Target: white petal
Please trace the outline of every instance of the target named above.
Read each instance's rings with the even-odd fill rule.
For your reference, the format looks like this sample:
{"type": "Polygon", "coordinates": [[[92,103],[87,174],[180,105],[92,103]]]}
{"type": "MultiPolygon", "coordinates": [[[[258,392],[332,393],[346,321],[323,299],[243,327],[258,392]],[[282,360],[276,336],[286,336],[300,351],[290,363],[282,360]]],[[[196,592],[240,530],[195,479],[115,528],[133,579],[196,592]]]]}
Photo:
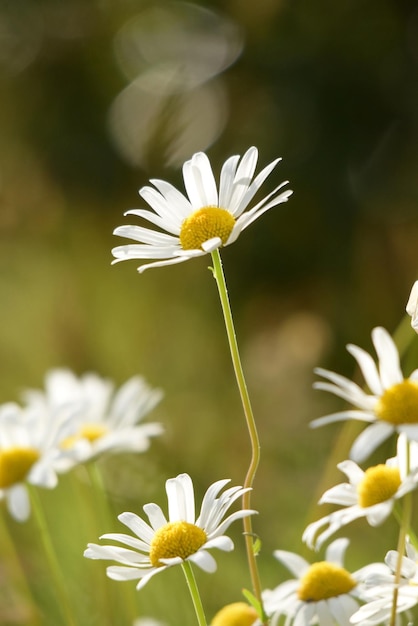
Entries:
{"type": "Polygon", "coordinates": [[[143,520],[139,516],[134,513],[128,512],[124,512],[118,516],[118,519],[125,525],[135,534],[142,540],[149,544],[150,544],[154,536],[154,530],[143,520]]]}
{"type": "Polygon", "coordinates": [[[170,259],[177,256],[180,249],[179,245],[163,246],[144,244],[128,244],[114,247],[111,252],[115,259],[113,263],[124,260],[139,259],[170,259]]]}
{"type": "Polygon", "coordinates": [[[396,346],[392,338],[386,330],[381,327],[373,328],[372,337],[379,360],[380,375],[383,387],[386,389],[398,383],[402,382],[404,378],[400,366],[399,354],[396,346]]]}
{"type": "Polygon", "coordinates": [[[371,355],[361,348],[350,343],[347,347],[348,352],[355,358],[364,376],[366,383],[373,394],[380,395],[383,393],[383,389],[378,370],[376,365],[371,355]]]}
{"type": "MultiPolygon", "coordinates": [[[[335,626],[334,620],[330,612],[329,606],[328,601],[322,601],[316,602],[316,612],[318,619],[319,624],[322,626],[335,626]]],[[[339,624],[339,626],[346,626],[343,624],[339,624]]]]}
{"type": "Polygon", "coordinates": [[[116,566],[109,566],[106,570],[107,576],[113,580],[119,581],[134,580],[142,577],[141,571],[135,568],[130,567],[116,566]]]}
{"type": "Polygon", "coordinates": [[[149,519],[151,525],[154,530],[156,530],[167,524],[167,520],[161,509],[159,505],[152,503],[150,503],[143,506],[143,509],[147,515],[149,519]]]}
{"type": "Polygon", "coordinates": [[[227,159],[222,168],[220,176],[219,193],[219,207],[230,210],[232,192],[233,190],[233,183],[240,156],[236,155],[227,159]]]}
{"type": "Polygon", "coordinates": [[[344,555],[349,543],[349,540],[345,538],[340,538],[329,544],[329,545],[326,551],[326,560],[337,564],[337,565],[343,566],[344,555]]]}
{"type": "Polygon", "coordinates": [[[189,198],[192,205],[195,210],[207,206],[218,206],[218,196],[216,184],[211,166],[208,158],[205,153],[200,152],[193,155],[192,159],[183,164],[183,175],[185,187],[189,198]]]}
{"type": "Polygon", "coordinates": [[[195,505],[194,492],[192,480],[188,474],[179,474],[176,478],[170,479],[166,481],[166,491],[168,499],[169,518],[170,522],[183,520],[193,524],[195,523],[195,505]]]}
{"type": "Polygon", "coordinates": [[[310,566],[308,562],[304,558],[299,555],[295,553],[290,552],[281,550],[275,550],[273,553],[276,558],[288,568],[290,572],[294,574],[299,579],[306,571],[310,566]]]}
{"type": "Polygon", "coordinates": [[[8,509],[14,519],[20,522],[24,522],[29,518],[30,512],[30,501],[27,489],[24,484],[18,484],[9,488],[6,492],[6,498],[8,509]]]}
{"type": "Polygon", "coordinates": [[[233,550],[234,546],[233,541],[227,536],[223,535],[221,536],[215,537],[207,541],[204,545],[204,549],[209,549],[216,548],[228,552],[233,550]]]}
{"type": "Polygon", "coordinates": [[[367,427],[356,439],[351,449],[350,454],[351,459],[358,463],[362,462],[385,440],[394,432],[394,427],[387,422],[379,421],[367,427]]]}
{"type": "Polygon", "coordinates": [[[188,560],[194,563],[207,573],[212,573],[216,571],[217,567],[214,557],[203,549],[200,549],[195,553],[188,557],[187,561],[188,560]]]}
{"type": "Polygon", "coordinates": [[[172,185],[164,180],[152,179],[151,181],[163,196],[170,211],[174,211],[176,215],[176,219],[181,222],[193,212],[193,208],[188,199],[178,190],[172,185]]]}

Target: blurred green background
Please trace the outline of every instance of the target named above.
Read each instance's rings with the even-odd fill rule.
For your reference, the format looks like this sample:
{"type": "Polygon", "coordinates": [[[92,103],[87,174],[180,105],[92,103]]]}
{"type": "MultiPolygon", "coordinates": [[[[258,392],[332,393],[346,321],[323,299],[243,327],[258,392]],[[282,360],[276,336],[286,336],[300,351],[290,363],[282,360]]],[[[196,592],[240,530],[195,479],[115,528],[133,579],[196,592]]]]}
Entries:
{"type": "MultiPolygon", "coordinates": [[[[42,386],[46,370],[65,365],[80,374],[91,369],[120,383],[138,372],[165,391],[165,399],[151,417],[163,422],[167,432],[142,458],[118,457],[100,462],[113,516],[128,508],[139,513],[148,500],[165,504],[164,481],[182,471],[192,474],[199,499],[210,483],[226,476],[241,485],[247,468],[249,448],[229,357],[215,285],[206,258],[137,275],[135,261],[111,267],[111,248],[122,242],[112,235],[114,227],[135,219],[122,217],[126,209],[145,206],[136,191],[151,178],[162,177],[181,187],[181,163],[197,150],[207,150],[217,176],[224,159],[255,144],[260,150],[260,168],[278,156],[284,158],[265,186],[267,191],[286,178],[295,193],[288,203],[271,210],[222,253],[249,388],[260,433],[263,454],[252,505],[261,512],[254,524],[264,543],[260,563],[265,588],[289,577],[270,556],[275,548],[303,551],[299,538],[307,520],[324,512],[311,509],[321,491],[343,477],[336,472],[324,476],[331,449],[338,444],[331,466],[344,458],[354,433],[340,425],[309,431],[309,420],[342,406],[340,402],[311,389],[314,366],[321,365],[351,376],[355,366],[343,347],[349,341],[371,349],[370,330],[378,324],[393,332],[400,322],[418,264],[418,6],[408,0],[329,1],[234,0],[192,3],[119,0],[2,0],[0,10],[0,402],[18,399],[23,388],[42,386]]],[[[47,515],[81,624],[130,624],[129,616],[110,617],[97,589],[105,582],[103,563],[86,562],[80,555],[86,543],[113,529],[92,515],[93,498],[82,468],[44,496],[47,515]]],[[[60,615],[36,546],[34,524],[16,525],[2,510],[4,531],[0,605],[0,624],[60,624],[60,615]],[[26,588],[21,567],[29,577],[30,594],[26,588]],[[31,593],[41,608],[34,610],[31,593]]],[[[194,617],[179,570],[155,578],[139,596],[133,614],[153,614],[172,625],[194,624],[194,617]]],[[[220,555],[217,575],[199,576],[210,617],[223,603],[239,600],[242,586],[248,586],[239,525],[232,531],[238,548],[233,555],[220,555]]],[[[364,565],[364,545],[371,546],[371,559],[380,559],[396,542],[396,529],[387,523],[380,534],[358,523],[348,533],[355,538],[347,556],[350,567],[364,565]]],[[[418,350],[413,344],[405,354],[405,373],[416,367],[418,350]]],[[[111,597],[132,592],[107,582],[111,597]]],[[[380,459],[393,451],[393,441],[379,449],[380,459]]],[[[406,343],[415,339],[407,328],[406,343]]]]}

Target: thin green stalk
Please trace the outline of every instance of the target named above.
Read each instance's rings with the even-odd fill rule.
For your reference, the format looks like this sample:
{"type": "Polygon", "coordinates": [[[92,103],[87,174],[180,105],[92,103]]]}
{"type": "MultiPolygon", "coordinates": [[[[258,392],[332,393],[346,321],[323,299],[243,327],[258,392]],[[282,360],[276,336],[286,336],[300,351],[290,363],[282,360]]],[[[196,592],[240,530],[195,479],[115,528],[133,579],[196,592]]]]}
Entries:
{"type": "Polygon", "coordinates": [[[399,533],[398,544],[397,548],[398,554],[397,564],[395,574],[394,589],[390,622],[390,626],[396,626],[396,614],[398,594],[398,588],[401,576],[402,557],[403,557],[405,551],[406,539],[410,526],[412,507],[412,494],[408,492],[405,496],[403,501],[404,505],[401,525],[399,533]]]}
{"type": "MultiPolygon", "coordinates": [[[[244,488],[252,488],[260,457],[260,447],[258,435],[240,357],[233,320],[221,258],[218,249],[212,252],[213,267],[212,271],[217,284],[224,318],[233,366],[247,424],[248,431],[251,443],[251,458],[244,484],[244,488]]],[[[254,547],[251,515],[243,519],[244,531],[247,556],[254,595],[262,607],[261,586],[254,547]]],[[[249,491],[243,495],[242,502],[244,509],[250,509],[251,492],[249,491]]]]}
{"type": "Polygon", "coordinates": [[[64,578],[51,538],[37,489],[36,487],[29,486],[30,492],[33,516],[39,528],[39,535],[47,560],[51,573],[51,577],[53,581],[60,604],[62,612],[65,618],[67,626],[77,626],[77,621],[75,618],[72,605],[67,591],[67,587],[64,578]]]}
{"type": "Polygon", "coordinates": [[[9,526],[4,518],[4,514],[7,514],[5,509],[1,513],[1,525],[0,534],[1,540],[0,547],[2,558],[7,563],[7,568],[11,570],[7,577],[7,581],[11,586],[15,581],[20,593],[25,596],[26,604],[25,609],[28,613],[31,619],[30,623],[38,625],[40,622],[37,612],[36,602],[24,568],[21,563],[20,555],[15,542],[10,531],[9,526]]]}
{"type": "Polygon", "coordinates": [[[192,599],[198,623],[199,626],[207,626],[206,618],[194,574],[190,562],[184,561],[182,564],[182,568],[185,576],[192,599]]]}

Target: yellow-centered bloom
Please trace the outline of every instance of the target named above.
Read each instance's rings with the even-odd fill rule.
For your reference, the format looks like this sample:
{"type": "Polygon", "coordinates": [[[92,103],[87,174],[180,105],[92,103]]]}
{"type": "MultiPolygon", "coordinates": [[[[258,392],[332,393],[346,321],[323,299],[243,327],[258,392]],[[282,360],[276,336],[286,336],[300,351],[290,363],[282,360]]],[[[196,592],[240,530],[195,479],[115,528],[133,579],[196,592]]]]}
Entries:
{"type": "Polygon", "coordinates": [[[154,187],[145,186],[138,192],[153,210],[137,209],[128,211],[126,215],[134,215],[156,225],[158,230],[132,225],[121,226],[115,229],[114,234],[138,242],[115,247],[112,251],[116,262],[131,259],[156,260],[139,266],[138,271],[142,272],[148,268],[180,263],[195,257],[204,255],[220,247],[229,245],[237,239],[243,230],[269,209],[288,200],[292,190],[280,191],[288,182],[281,183],[263,199],[248,209],[255,196],[280,159],[274,161],[267,166],[254,178],[259,153],[255,147],[250,147],[240,161],[240,156],[231,156],[223,165],[218,189],[208,157],[200,151],[183,164],[183,177],[187,195],[183,194],[167,182],[160,180],[150,180],[154,187]]]}
{"type": "Polygon", "coordinates": [[[331,543],[327,548],[325,560],[311,564],[297,554],[281,550],[274,551],[274,556],[295,575],[294,579],[284,582],[273,590],[264,590],[263,595],[264,607],[267,614],[271,619],[272,624],[283,623],[279,620],[284,616],[286,625],[309,626],[316,624],[337,624],[341,626],[350,626],[350,617],[358,608],[358,600],[361,596],[363,589],[361,582],[371,566],[366,567],[353,573],[344,568],[343,561],[344,554],[348,544],[348,539],[340,538],[331,543]]]}
{"type": "Polygon", "coordinates": [[[385,464],[380,464],[370,467],[364,471],[355,463],[348,459],[337,466],[347,477],[349,482],[342,483],[327,490],[320,499],[319,503],[338,504],[341,508],[308,525],[303,534],[303,539],[309,547],[319,549],[325,541],[342,527],[357,519],[364,517],[371,526],[377,526],[384,522],[392,511],[397,501],[402,499],[404,495],[416,489],[418,485],[418,443],[408,441],[404,434],[398,437],[398,447],[397,456],[387,460],[385,464]]]}
{"type": "Polygon", "coordinates": [[[46,374],[44,390],[30,390],[25,393],[26,406],[35,413],[52,416],[64,412],[71,412],[71,426],[59,444],[62,453],[56,464],[57,469],[61,472],[67,471],[77,464],[86,462],[105,453],[114,452],[142,452],[148,449],[152,437],[162,434],[162,427],[157,423],[142,423],[147,414],[157,405],[162,396],[162,390],[151,388],[143,378],[138,376],[132,377],[117,389],[111,381],[91,372],[78,377],[70,369],[53,369],[46,374]]]}
{"type": "Polygon", "coordinates": [[[232,487],[219,494],[230,480],[220,480],[209,487],[203,499],[199,516],[195,518],[195,500],[192,479],[186,474],[182,474],[166,482],[169,515],[167,519],[160,507],[152,502],[143,507],[149,519],[149,524],[133,513],[127,512],[121,514],[118,518],[135,536],[119,533],[104,534],[101,538],[118,542],[123,546],[89,544],[84,554],[88,558],[115,561],[119,564],[107,567],[107,575],[114,580],[138,580],[137,589],[142,588],[151,577],[167,568],[188,561],[198,566],[203,570],[210,573],[216,571],[216,561],[208,551],[213,548],[229,552],[234,547],[231,539],[224,533],[233,521],[255,513],[253,510],[238,510],[224,519],[225,514],[232,504],[248,490],[241,487],[232,487]]]}
{"type": "Polygon", "coordinates": [[[372,331],[372,338],[378,359],[378,366],[368,353],[358,346],[350,344],[346,347],[356,360],[361,370],[370,393],[366,392],[357,384],[334,372],[318,368],[315,372],[327,380],[314,383],[314,387],[333,393],[356,407],[356,410],[349,409],[314,420],[310,426],[315,427],[336,421],[348,419],[355,419],[371,423],[357,438],[350,451],[350,458],[357,462],[362,462],[386,439],[395,432],[404,433],[412,440],[418,441],[418,369],[414,370],[407,379],[402,373],[398,351],[392,339],[385,329],[378,327],[372,331]]]}
{"type": "Polygon", "coordinates": [[[69,415],[54,415],[54,419],[49,419],[51,416],[32,411],[28,408],[24,409],[13,403],[8,403],[0,406],[0,500],[5,500],[10,514],[18,521],[24,521],[30,516],[30,500],[28,494],[27,485],[48,488],[54,488],[58,481],[56,472],[59,455],[59,440],[68,430],[69,415]]]}

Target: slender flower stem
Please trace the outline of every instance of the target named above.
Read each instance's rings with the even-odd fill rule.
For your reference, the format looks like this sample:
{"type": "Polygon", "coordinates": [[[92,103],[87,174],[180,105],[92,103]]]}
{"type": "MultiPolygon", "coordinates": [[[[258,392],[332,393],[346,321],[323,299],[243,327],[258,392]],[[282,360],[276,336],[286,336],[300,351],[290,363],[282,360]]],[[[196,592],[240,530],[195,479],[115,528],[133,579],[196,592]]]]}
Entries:
{"type": "Polygon", "coordinates": [[[32,505],[32,512],[39,529],[39,536],[51,571],[52,577],[60,603],[62,611],[65,616],[67,626],[77,626],[77,621],[74,615],[73,608],[71,604],[67,589],[57,556],[53,546],[43,510],[36,487],[29,486],[32,505]]]}
{"type": "Polygon", "coordinates": [[[396,614],[398,594],[398,588],[401,576],[402,557],[405,551],[406,538],[407,536],[410,524],[412,507],[412,493],[407,493],[404,498],[404,503],[402,521],[399,534],[397,550],[398,552],[398,557],[395,575],[392,609],[390,621],[390,626],[396,626],[396,614]]]}
{"type": "Polygon", "coordinates": [[[194,574],[190,562],[184,561],[182,564],[182,568],[185,575],[189,590],[191,595],[197,618],[199,626],[207,626],[206,618],[194,574]]]}
{"type": "MultiPolygon", "coordinates": [[[[398,589],[401,577],[402,559],[405,552],[406,540],[411,525],[412,507],[412,496],[411,492],[405,495],[403,499],[403,508],[400,526],[397,550],[398,556],[395,574],[393,598],[390,622],[390,626],[396,626],[397,603],[398,597],[398,589]]],[[[408,441],[405,437],[404,445],[406,446],[406,474],[408,474],[410,470],[410,450],[408,441]]]]}
{"type": "MultiPolygon", "coordinates": [[[[218,249],[212,252],[213,268],[213,275],[217,283],[233,365],[246,420],[251,444],[251,459],[245,479],[244,488],[251,488],[253,484],[260,458],[260,447],[258,435],[241,362],[227,289],[221,258],[218,249]]],[[[243,521],[247,556],[254,595],[262,607],[261,586],[254,547],[251,516],[247,516],[243,521]]],[[[243,495],[242,502],[244,510],[250,508],[251,491],[249,491],[243,495]]]]}

